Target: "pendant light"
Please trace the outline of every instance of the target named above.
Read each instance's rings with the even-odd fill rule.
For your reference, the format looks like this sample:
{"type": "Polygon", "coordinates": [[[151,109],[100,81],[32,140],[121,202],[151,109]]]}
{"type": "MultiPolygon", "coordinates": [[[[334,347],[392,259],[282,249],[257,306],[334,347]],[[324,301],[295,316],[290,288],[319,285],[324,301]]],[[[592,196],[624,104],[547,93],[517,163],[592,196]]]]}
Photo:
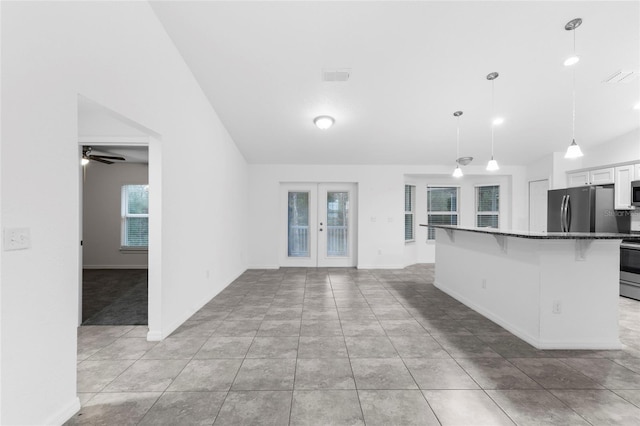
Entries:
{"type": "Polygon", "coordinates": [[[497,162],[494,158],[494,129],[496,125],[502,124],[503,120],[502,118],[496,118],[494,115],[494,104],[495,96],[494,89],[495,79],[498,79],[499,73],[497,72],[492,72],[486,76],[487,80],[491,81],[492,87],[491,114],[492,123],[491,124],[491,158],[488,163],[486,169],[488,171],[496,171],[500,169],[497,162]]]}
{"type": "MultiPolygon", "coordinates": [[[[584,156],[579,146],[575,141],[575,68],[573,68],[572,73],[572,138],[572,142],[568,148],[564,157],[565,158],[572,159],[584,156]]],[[[565,30],[570,31],[574,31],[574,50],[575,48],[575,31],[582,23],[582,18],[575,18],[567,23],[565,26],[565,30]]]]}
{"type": "Polygon", "coordinates": [[[463,176],[463,172],[460,168],[459,155],[460,130],[459,121],[460,123],[460,116],[464,113],[461,111],[457,111],[452,114],[457,118],[457,125],[456,148],[457,146],[456,153],[456,167],[452,175],[454,177],[458,178],[463,176]]]}

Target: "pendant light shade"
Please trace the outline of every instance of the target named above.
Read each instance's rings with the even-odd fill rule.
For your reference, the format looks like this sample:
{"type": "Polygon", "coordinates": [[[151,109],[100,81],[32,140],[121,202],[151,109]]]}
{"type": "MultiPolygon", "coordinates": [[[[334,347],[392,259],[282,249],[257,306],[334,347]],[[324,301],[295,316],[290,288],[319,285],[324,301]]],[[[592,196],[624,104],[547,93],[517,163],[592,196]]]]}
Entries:
{"type": "Polygon", "coordinates": [[[491,158],[488,163],[486,169],[488,171],[495,171],[499,170],[499,166],[496,160],[492,157],[491,158]]]}
{"type": "MultiPolygon", "coordinates": [[[[460,167],[461,159],[459,156],[460,134],[460,128],[459,124],[460,120],[460,116],[464,113],[461,111],[457,111],[452,114],[456,117],[457,121],[456,144],[456,167],[451,175],[454,177],[459,178],[463,176],[463,173],[460,167]]],[[[471,161],[471,159],[468,160],[471,161]]]]}
{"type": "Polygon", "coordinates": [[[495,79],[498,79],[499,73],[497,72],[492,72],[486,76],[487,80],[491,81],[492,86],[491,97],[491,115],[492,119],[491,128],[491,158],[488,163],[486,169],[488,171],[495,171],[499,170],[499,166],[497,162],[494,158],[494,130],[496,125],[502,124],[504,120],[500,117],[494,117],[495,89],[494,91],[495,79]]]}
{"type": "Polygon", "coordinates": [[[574,139],[573,141],[568,148],[565,155],[565,158],[570,159],[574,159],[583,156],[583,154],[580,148],[576,143],[574,139]]]}
{"type": "MultiPolygon", "coordinates": [[[[575,68],[573,68],[572,73],[572,142],[567,149],[564,158],[570,159],[574,159],[583,156],[583,154],[579,146],[575,140],[575,118],[576,112],[575,79],[575,68]]],[[[575,55],[575,31],[582,23],[582,18],[575,18],[567,23],[565,26],[565,30],[574,32],[574,57],[575,55]]]]}

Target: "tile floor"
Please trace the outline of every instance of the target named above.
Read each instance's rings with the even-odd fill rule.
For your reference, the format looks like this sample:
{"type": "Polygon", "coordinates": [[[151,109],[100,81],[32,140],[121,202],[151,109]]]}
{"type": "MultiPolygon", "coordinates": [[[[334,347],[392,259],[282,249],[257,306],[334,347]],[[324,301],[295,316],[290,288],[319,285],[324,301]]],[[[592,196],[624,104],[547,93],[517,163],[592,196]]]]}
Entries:
{"type": "Polygon", "coordinates": [[[433,287],[433,265],[417,265],[401,270],[311,269],[248,270],[162,343],[146,342],[146,327],[92,326],[79,328],[78,390],[83,408],[67,424],[220,425],[438,425],[615,425],[640,425],[640,302],[621,298],[621,336],[626,348],[618,351],[543,351],[535,349],[433,287]]]}

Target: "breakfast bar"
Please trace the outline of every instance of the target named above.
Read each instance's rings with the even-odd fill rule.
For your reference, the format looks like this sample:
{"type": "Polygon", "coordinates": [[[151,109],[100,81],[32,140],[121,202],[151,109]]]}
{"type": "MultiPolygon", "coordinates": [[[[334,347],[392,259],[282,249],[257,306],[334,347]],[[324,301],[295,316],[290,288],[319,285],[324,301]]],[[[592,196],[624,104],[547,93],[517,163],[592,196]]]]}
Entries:
{"type": "Polygon", "coordinates": [[[619,247],[622,239],[630,239],[629,234],[593,233],[550,233],[513,232],[487,228],[469,228],[441,225],[420,225],[436,227],[435,283],[436,287],[493,321],[538,349],[621,349],[618,331],[619,280],[619,247]]]}

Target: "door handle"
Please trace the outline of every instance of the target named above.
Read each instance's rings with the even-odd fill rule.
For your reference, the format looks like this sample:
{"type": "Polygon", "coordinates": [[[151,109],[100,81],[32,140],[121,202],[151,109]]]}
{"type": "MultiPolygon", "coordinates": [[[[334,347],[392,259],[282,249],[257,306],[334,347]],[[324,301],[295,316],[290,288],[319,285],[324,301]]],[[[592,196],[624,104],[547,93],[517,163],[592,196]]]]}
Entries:
{"type": "Polygon", "coordinates": [[[561,232],[566,232],[565,229],[566,229],[565,224],[565,204],[567,196],[568,195],[564,195],[561,204],[560,214],[561,228],[561,232]]]}
{"type": "Polygon", "coordinates": [[[571,210],[570,199],[570,195],[567,195],[566,206],[565,210],[566,224],[566,232],[570,232],[571,222],[571,210]]]}

